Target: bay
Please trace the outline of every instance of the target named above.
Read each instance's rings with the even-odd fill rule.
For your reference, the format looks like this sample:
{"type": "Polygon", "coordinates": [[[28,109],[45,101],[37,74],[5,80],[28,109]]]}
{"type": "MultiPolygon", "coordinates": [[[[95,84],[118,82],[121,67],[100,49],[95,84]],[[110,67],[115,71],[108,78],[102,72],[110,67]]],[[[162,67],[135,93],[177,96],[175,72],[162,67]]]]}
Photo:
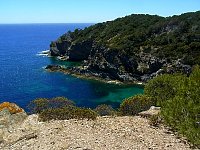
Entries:
{"type": "Polygon", "coordinates": [[[69,30],[73,31],[76,27],[82,29],[92,24],[2,24],[0,27],[0,102],[8,101],[13,102],[26,109],[27,104],[32,100],[38,98],[50,98],[60,96],[64,96],[74,101],[78,106],[85,107],[89,107],[93,108],[100,104],[108,104],[114,107],[119,107],[119,105],[123,99],[136,94],[143,93],[143,88],[139,86],[131,86],[110,84],[106,84],[101,82],[76,78],[69,75],[65,75],[61,73],[51,73],[44,70],[44,67],[49,64],[58,64],[73,65],[72,63],[59,61],[54,58],[45,57],[37,55],[41,51],[49,49],[49,45],[51,41],[56,40],[60,36],[69,30]]]}

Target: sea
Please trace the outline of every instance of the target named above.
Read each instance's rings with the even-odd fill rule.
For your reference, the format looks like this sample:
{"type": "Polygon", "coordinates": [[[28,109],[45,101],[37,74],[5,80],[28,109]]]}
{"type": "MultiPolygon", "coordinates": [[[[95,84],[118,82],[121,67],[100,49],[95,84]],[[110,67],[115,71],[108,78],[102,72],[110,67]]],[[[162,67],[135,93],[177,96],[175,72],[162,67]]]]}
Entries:
{"type": "Polygon", "coordinates": [[[1,24],[0,27],[0,103],[6,101],[15,103],[26,110],[29,103],[33,100],[39,98],[51,98],[61,96],[63,96],[75,102],[77,106],[94,108],[98,105],[103,104],[108,104],[115,108],[119,107],[120,103],[126,98],[138,94],[143,93],[143,89],[141,86],[133,85],[123,85],[104,83],[98,81],[82,79],[61,73],[48,72],[43,68],[50,64],[59,64],[68,66],[70,65],[74,65],[73,62],[60,61],[55,58],[41,55],[41,52],[49,49],[50,42],[56,40],[60,36],[68,31],[72,31],[78,28],[83,29],[91,25],[92,24],[85,24],[1,24]]]}

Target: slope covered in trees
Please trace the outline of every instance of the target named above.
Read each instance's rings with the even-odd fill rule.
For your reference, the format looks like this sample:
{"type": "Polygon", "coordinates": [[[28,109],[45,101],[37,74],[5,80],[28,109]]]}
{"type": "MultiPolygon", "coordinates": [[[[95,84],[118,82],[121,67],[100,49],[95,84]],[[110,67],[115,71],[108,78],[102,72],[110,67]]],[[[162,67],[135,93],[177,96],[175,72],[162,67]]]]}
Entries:
{"type": "Polygon", "coordinates": [[[69,60],[76,61],[81,61],[85,60],[83,65],[88,67],[83,71],[78,71],[94,74],[101,72],[101,77],[115,79],[124,81],[129,80],[146,80],[145,77],[148,79],[161,69],[161,72],[169,72],[167,73],[182,71],[186,73],[190,72],[190,67],[184,65],[189,65],[200,64],[200,11],[196,12],[186,13],[178,16],[166,17],[167,18],[154,15],[145,15],[141,14],[135,15],[135,14],[114,20],[102,23],[99,23],[81,30],[82,29],[77,29],[73,32],[69,32],[63,35],[56,41],[51,43],[51,55],[56,56],[66,56],[69,60]]]}

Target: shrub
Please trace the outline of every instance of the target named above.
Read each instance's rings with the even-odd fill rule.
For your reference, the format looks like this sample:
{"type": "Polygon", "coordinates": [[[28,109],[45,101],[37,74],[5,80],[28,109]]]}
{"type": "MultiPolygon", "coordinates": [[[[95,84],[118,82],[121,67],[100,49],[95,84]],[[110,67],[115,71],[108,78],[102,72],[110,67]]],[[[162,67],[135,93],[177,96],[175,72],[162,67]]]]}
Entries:
{"type": "Polygon", "coordinates": [[[39,114],[39,116],[42,122],[43,121],[48,121],[54,119],[54,120],[58,120],[75,119],[82,119],[95,120],[97,116],[96,112],[92,111],[94,110],[83,108],[72,107],[74,106],[70,107],[56,108],[50,108],[43,111],[39,114]]]}
{"type": "Polygon", "coordinates": [[[136,95],[138,96],[134,96],[124,100],[121,104],[120,107],[120,111],[122,114],[123,115],[135,115],[142,111],[148,110],[152,105],[156,105],[155,104],[152,98],[149,97],[144,95],[136,95]]]}
{"type": "Polygon", "coordinates": [[[163,107],[161,111],[161,115],[163,116],[165,123],[169,125],[180,133],[186,136],[190,142],[191,142],[199,147],[200,147],[200,123],[199,125],[200,119],[200,70],[198,66],[196,66],[193,71],[189,78],[182,78],[182,83],[179,87],[177,92],[175,96],[167,101],[163,107]]]}
{"type": "Polygon", "coordinates": [[[156,114],[158,115],[152,115],[150,118],[150,122],[148,123],[152,126],[156,126],[156,127],[160,125],[162,123],[162,119],[160,115],[161,114],[156,114]]]}
{"type": "Polygon", "coordinates": [[[76,108],[74,114],[74,118],[77,119],[86,119],[84,118],[91,120],[95,120],[97,116],[97,113],[94,111],[88,108],[76,108]]]}
{"type": "Polygon", "coordinates": [[[99,105],[93,110],[96,112],[101,116],[106,116],[115,115],[116,113],[114,109],[110,106],[105,104],[101,104],[103,105],[99,105]]]}
{"type": "Polygon", "coordinates": [[[37,99],[30,102],[29,106],[28,106],[32,114],[33,113],[38,113],[41,120],[44,121],[48,121],[53,119],[57,120],[74,119],[85,119],[85,118],[94,120],[97,116],[97,113],[94,111],[90,109],[84,108],[80,108],[76,107],[74,102],[64,97],[56,97],[51,99],[41,98],[37,99]]]}
{"type": "Polygon", "coordinates": [[[30,102],[30,105],[29,103],[28,107],[31,113],[41,113],[43,110],[51,108],[61,108],[67,106],[74,106],[75,104],[74,102],[64,97],[54,97],[56,98],[49,99],[43,98],[39,98],[30,102]]]}
{"type": "Polygon", "coordinates": [[[50,99],[48,102],[48,107],[53,108],[61,108],[67,106],[75,106],[75,103],[72,101],[64,97],[57,97],[50,99]]]}
{"type": "Polygon", "coordinates": [[[171,75],[165,74],[167,75],[162,75],[155,78],[149,81],[145,86],[144,90],[144,94],[148,96],[153,98],[156,103],[157,106],[162,106],[162,103],[169,99],[174,97],[176,94],[178,87],[182,81],[183,77],[184,78],[186,77],[182,75],[171,75]]]}
{"type": "MultiPolygon", "coordinates": [[[[151,87],[147,84],[148,87],[144,89],[148,89],[148,95],[150,95],[157,99],[157,100],[161,99],[162,104],[161,111],[161,115],[165,123],[171,127],[172,129],[177,131],[181,134],[187,137],[188,140],[193,144],[200,148],[200,70],[199,66],[195,66],[193,70],[191,75],[188,77],[183,76],[179,75],[168,75],[168,79],[159,77],[154,79],[150,82],[151,87]],[[159,84],[159,82],[164,84],[163,89],[161,85],[163,85],[163,84],[159,84]],[[150,90],[150,87],[154,88],[150,90]],[[179,80],[174,80],[177,79],[179,80]]],[[[157,118],[153,118],[154,121],[157,118]]]]}
{"type": "Polygon", "coordinates": [[[28,106],[29,109],[31,113],[39,113],[45,109],[49,108],[48,107],[48,102],[49,100],[45,98],[39,98],[37,99],[36,99],[30,102],[28,106]]]}

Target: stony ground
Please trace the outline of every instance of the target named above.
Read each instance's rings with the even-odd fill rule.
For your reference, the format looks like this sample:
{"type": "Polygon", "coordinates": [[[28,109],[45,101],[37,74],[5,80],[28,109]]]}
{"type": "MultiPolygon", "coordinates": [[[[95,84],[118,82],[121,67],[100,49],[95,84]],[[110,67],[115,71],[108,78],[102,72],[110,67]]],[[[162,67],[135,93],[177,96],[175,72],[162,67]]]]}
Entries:
{"type": "Polygon", "coordinates": [[[182,140],[178,139],[175,135],[171,133],[162,127],[156,128],[150,126],[147,119],[137,116],[133,117],[99,117],[96,121],[78,120],[52,121],[47,123],[39,122],[37,120],[37,115],[30,115],[25,121],[17,130],[10,129],[10,131],[4,133],[4,141],[0,144],[0,149],[5,150],[116,150],[144,150],[148,149],[177,150],[185,150],[190,149],[188,144],[182,140]]]}

